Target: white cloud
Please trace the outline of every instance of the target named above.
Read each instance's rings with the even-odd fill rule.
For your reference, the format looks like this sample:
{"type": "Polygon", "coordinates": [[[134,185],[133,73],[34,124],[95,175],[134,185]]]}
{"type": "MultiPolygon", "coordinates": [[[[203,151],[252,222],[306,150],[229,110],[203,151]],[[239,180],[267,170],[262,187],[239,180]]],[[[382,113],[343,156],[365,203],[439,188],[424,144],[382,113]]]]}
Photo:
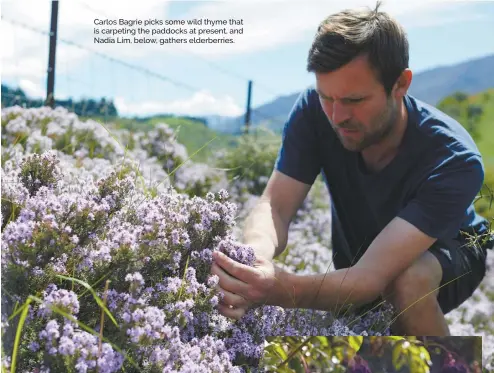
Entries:
{"type": "Polygon", "coordinates": [[[46,94],[46,89],[43,88],[38,84],[30,80],[26,79],[21,79],[19,83],[20,87],[28,96],[36,98],[43,98],[46,94]]]}
{"type": "Polygon", "coordinates": [[[236,104],[233,98],[227,95],[223,96],[214,96],[209,91],[204,90],[195,93],[189,98],[166,102],[160,101],[150,101],[135,103],[129,103],[124,97],[116,97],[114,101],[118,111],[122,115],[149,115],[161,113],[169,113],[196,116],[214,115],[231,116],[236,116],[243,113],[243,109],[236,104]]]}
{"type": "MultiPolygon", "coordinates": [[[[78,67],[92,51],[106,54],[114,58],[125,59],[136,57],[136,45],[105,45],[93,43],[94,29],[94,22],[96,18],[102,19],[111,18],[135,19],[166,18],[167,1],[161,0],[131,1],[101,0],[75,0],[71,1],[59,1],[58,16],[57,45],[57,65],[66,66],[76,71],[78,67]]],[[[2,56],[2,71],[5,76],[11,76],[15,74],[33,74],[30,70],[31,66],[19,66],[19,61],[33,59],[46,71],[48,53],[51,6],[51,1],[29,0],[19,0],[15,1],[2,1],[2,17],[1,28],[2,56]]],[[[148,50],[147,54],[156,52],[156,48],[148,50]]]]}
{"type": "Polygon", "coordinates": [[[33,35],[32,31],[16,27],[7,23],[2,20],[1,27],[1,36],[2,72],[3,76],[9,77],[17,79],[21,78],[38,79],[46,75],[48,53],[47,48],[47,42],[41,46],[41,41],[46,41],[37,35],[33,35]]]}
{"type": "Polygon", "coordinates": [[[433,2],[424,9],[418,9],[401,17],[397,17],[406,29],[432,27],[452,23],[461,24],[459,23],[485,18],[486,14],[476,12],[475,10],[467,6],[469,1],[455,1],[443,2],[439,1],[437,2],[433,2]]]}
{"type": "Polygon", "coordinates": [[[16,59],[6,59],[2,61],[2,73],[3,77],[10,77],[17,80],[21,78],[36,79],[41,79],[46,78],[47,60],[44,61],[33,56],[16,59]]]}

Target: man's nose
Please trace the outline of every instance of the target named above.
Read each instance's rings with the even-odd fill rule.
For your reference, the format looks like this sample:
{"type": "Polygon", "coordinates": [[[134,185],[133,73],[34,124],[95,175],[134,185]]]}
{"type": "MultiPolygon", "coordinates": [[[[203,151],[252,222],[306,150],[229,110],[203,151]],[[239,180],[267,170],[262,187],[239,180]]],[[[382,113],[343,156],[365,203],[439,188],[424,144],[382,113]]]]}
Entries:
{"type": "Polygon", "coordinates": [[[333,124],[337,125],[340,123],[347,121],[351,117],[350,112],[350,110],[343,105],[337,101],[335,101],[332,106],[332,115],[331,117],[333,124]]]}

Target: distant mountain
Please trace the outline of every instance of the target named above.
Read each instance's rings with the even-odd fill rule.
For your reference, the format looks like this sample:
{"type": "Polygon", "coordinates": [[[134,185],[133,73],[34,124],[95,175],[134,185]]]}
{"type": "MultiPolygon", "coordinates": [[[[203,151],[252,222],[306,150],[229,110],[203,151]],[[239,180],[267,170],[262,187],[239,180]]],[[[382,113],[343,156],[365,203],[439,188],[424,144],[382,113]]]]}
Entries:
{"type": "MultiPolygon", "coordinates": [[[[447,96],[459,91],[469,94],[474,94],[494,87],[494,55],[470,60],[454,65],[442,66],[421,72],[414,75],[409,93],[421,100],[436,106],[440,100],[447,96]]],[[[300,92],[279,97],[272,101],[252,109],[251,119],[252,127],[265,126],[277,132],[281,131],[289,113],[300,92]]],[[[211,129],[221,132],[236,134],[240,133],[244,124],[244,116],[232,118],[216,116],[208,125],[211,129]]]]}
{"type": "MultiPolygon", "coordinates": [[[[295,101],[299,94],[299,92],[278,97],[274,100],[251,110],[251,118],[250,118],[252,127],[264,126],[274,131],[278,132],[283,125],[285,120],[295,101]]],[[[215,115],[207,117],[207,126],[215,131],[237,135],[242,133],[243,127],[245,123],[245,114],[235,117],[228,117],[215,115]]]]}
{"type": "Polygon", "coordinates": [[[409,91],[411,95],[430,104],[435,105],[443,98],[455,92],[460,91],[469,95],[477,93],[494,87],[494,55],[467,61],[459,64],[448,66],[443,66],[422,72],[413,77],[412,83],[409,91]]]}

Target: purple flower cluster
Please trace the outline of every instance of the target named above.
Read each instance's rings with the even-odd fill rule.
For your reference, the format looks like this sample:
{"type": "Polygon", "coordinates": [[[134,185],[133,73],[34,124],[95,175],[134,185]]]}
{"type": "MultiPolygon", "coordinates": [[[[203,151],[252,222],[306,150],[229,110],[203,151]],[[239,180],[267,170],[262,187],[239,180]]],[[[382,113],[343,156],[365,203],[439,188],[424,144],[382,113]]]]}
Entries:
{"type": "Polygon", "coordinates": [[[39,306],[38,315],[45,318],[52,315],[52,307],[54,306],[58,308],[62,311],[74,316],[79,313],[79,303],[77,295],[73,291],[62,289],[58,289],[56,285],[52,284],[48,287],[48,291],[44,291],[44,295],[43,303],[39,306]]]}
{"type": "Polygon", "coordinates": [[[224,342],[211,336],[205,336],[202,338],[194,338],[188,343],[183,343],[179,337],[179,333],[176,327],[172,329],[168,328],[167,335],[167,344],[163,346],[157,346],[152,349],[150,356],[148,366],[158,369],[163,372],[177,373],[182,372],[197,372],[240,373],[244,370],[232,364],[232,358],[226,349],[224,342]]]}
{"type": "Polygon", "coordinates": [[[131,293],[137,292],[139,290],[144,286],[145,282],[142,275],[138,272],[131,274],[127,274],[125,278],[126,281],[130,282],[130,289],[131,293]]]}
{"type": "Polygon", "coordinates": [[[22,145],[26,153],[41,153],[52,148],[67,151],[71,149],[78,154],[82,153],[94,157],[98,157],[106,159],[117,159],[125,153],[115,138],[99,123],[93,120],[80,121],[76,115],[61,107],[54,109],[48,107],[24,109],[18,106],[2,109],[2,146],[18,142],[22,138],[28,139],[22,145]]]}
{"type": "Polygon", "coordinates": [[[165,316],[164,312],[156,307],[150,306],[152,307],[136,308],[135,311],[130,314],[125,312],[122,317],[126,323],[132,325],[127,329],[127,333],[132,343],[144,345],[152,344],[156,340],[161,340],[164,336],[165,316]]]}
{"type": "Polygon", "coordinates": [[[90,333],[80,330],[71,323],[65,323],[62,328],[56,320],[50,320],[39,334],[39,342],[32,342],[30,348],[34,351],[40,349],[44,349],[51,359],[55,359],[59,356],[62,361],[69,361],[73,364],[73,368],[76,372],[81,373],[89,371],[94,371],[110,373],[120,370],[123,365],[124,357],[119,353],[114,350],[112,346],[107,343],[102,343],[100,352],[98,338],[90,333]]]}
{"type": "Polygon", "coordinates": [[[255,256],[253,248],[250,246],[242,244],[237,241],[233,239],[229,238],[230,239],[223,240],[219,243],[218,248],[219,251],[224,253],[228,256],[236,261],[246,265],[253,266],[255,261],[255,256]]]}
{"type": "MultiPolygon", "coordinates": [[[[122,327],[120,332],[107,319],[105,328],[107,335],[115,337],[120,347],[130,349],[132,355],[150,359],[150,354],[164,343],[167,328],[177,328],[183,351],[191,350],[190,354],[183,355],[183,365],[198,364],[204,368],[211,364],[222,371],[234,371],[231,357],[225,352],[209,359],[190,362],[184,360],[198,349],[191,341],[209,334],[219,342],[229,334],[228,327],[217,328],[214,319],[221,318],[215,308],[218,302],[215,286],[217,280],[209,274],[213,250],[222,249],[234,256],[236,245],[227,234],[234,221],[235,206],[227,201],[228,193],[208,194],[206,199],[184,197],[172,192],[160,195],[153,199],[144,198],[142,203],[130,202],[128,196],[136,196],[133,188],[119,188],[120,181],[128,184],[130,179],[119,179],[112,173],[80,196],[41,186],[36,194],[27,199],[17,219],[11,222],[5,227],[2,239],[6,249],[2,264],[7,269],[9,290],[24,297],[33,289],[46,289],[43,303],[38,307],[37,315],[43,318],[52,317],[38,333],[39,339],[27,339],[28,351],[35,352],[44,351],[50,361],[70,365],[75,371],[96,369],[97,364],[100,371],[112,371],[112,367],[121,366],[124,362],[105,347],[96,354],[97,341],[89,335],[77,333],[62,335],[59,326],[63,319],[53,318],[58,314],[49,307],[54,306],[73,315],[86,324],[93,319],[99,320],[100,310],[90,297],[80,304],[75,292],[49,284],[57,273],[74,275],[88,283],[97,283],[102,274],[109,274],[111,286],[106,293],[97,288],[100,298],[106,297],[109,310],[115,315],[122,327]],[[58,359],[57,356],[77,356],[77,350],[86,348],[75,340],[76,336],[83,336],[93,351],[77,360],[58,359]],[[19,274],[17,268],[27,269],[36,276],[21,275],[26,286],[16,287],[19,274]],[[196,231],[198,223],[206,228],[200,234],[196,231]],[[119,267],[108,272],[113,263],[118,263],[119,267]],[[37,248],[37,253],[32,255],[32,248],[37,248]],[[126,287],[130,293],[122,292],[126,287]]],[[[247,263],[252,261],[253,256],[240,250],[239,258],[247,263]]],[[[44,323],[36,322],[28,325],[36,330],[44,323]]],[[[33,359],[22,359],[27,362],[33,359]]]]}

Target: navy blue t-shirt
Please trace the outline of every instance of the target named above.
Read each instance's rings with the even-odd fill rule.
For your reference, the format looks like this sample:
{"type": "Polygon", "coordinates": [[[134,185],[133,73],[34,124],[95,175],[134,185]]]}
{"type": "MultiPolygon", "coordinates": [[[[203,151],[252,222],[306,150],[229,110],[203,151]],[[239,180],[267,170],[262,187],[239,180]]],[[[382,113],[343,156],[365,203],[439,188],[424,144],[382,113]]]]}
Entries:
{"type": "MultiPolygon", "coordinates": [[[[444,247],[453,248],[466,242],[460,231],[482,234],[487,233],[487,221],[474,211],[473,201],[483,185],[484,170],[480,153],[469,133],[455,120],[433,107],[409,95],[404,97],[408,115],[408,122],[400,149],[394,159],[383,169],[375,174],[367,172],[360,154],[345,149],[332,128],[321,106],[318,95],[314,88],[307,88],[298,98],[284,127],[282,144],[275,166],[277,170],[306,184],[312,184],[320,173],[327,185],[331,197],[333,250],[346,255],[347,261],[355,263],[375,238],[392,219],[398,216],[409,222],[428,235],[438,239],[438,243],[444,247]]],[[[335,257],[335,266],[342,262],[335,257]]]]}

